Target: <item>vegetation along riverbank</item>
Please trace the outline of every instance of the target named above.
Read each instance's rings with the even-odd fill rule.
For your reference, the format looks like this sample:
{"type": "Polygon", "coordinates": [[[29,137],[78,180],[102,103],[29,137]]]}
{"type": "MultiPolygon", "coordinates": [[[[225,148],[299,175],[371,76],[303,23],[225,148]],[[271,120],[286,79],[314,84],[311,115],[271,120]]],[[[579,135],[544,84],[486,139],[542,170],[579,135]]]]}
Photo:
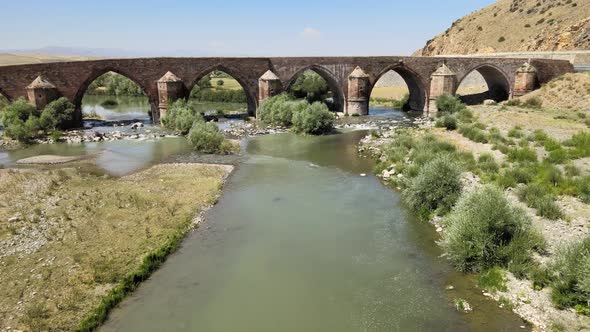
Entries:
{"type": "Polygon", "coordinates": [[[32,331],[61,330],[91,331],[104,320],[109,311],[144,280],[177,248],[187,232],[197,226],[201,213],[217,201],[222,185],[233,167],[224,165],[182,164],[161,164],[135,174],[118,178],[80,173],[74,167],[55,170],[0,170],[0,184],[5,190],[0,192],[0,282],[0,330],[28,330],[32,331]]]}
{"type": "MultiPolygon", "coordinates": [[[[589,309],[590,233],[588,216],[590,212],[590,134],[586,117],[590,109],[587,104],[556,109],[552,107],[563,103],[550,92],[564,84],[578,84],[577,92],[584,88],[584,77],[567,76],[552,82],[535,94],[494,106],[467,107],[453,97],[443,96],[437,102],[439,113],[432,122],[417,129],[384,131],[367,136],[359,147],[360,152],[373,155],[379,160],[375,173],[391,186],[401,191],[408,206],[424,220],[432,221],[440,235],[439,244],[445,252],[444,256],[460,271],[478,274],[478,283],[484,293],[532,323],[538,330],[567,331],[590,327],[589,309]]],[[[568,99],[563,92],[561,99],[568,99]]]]}

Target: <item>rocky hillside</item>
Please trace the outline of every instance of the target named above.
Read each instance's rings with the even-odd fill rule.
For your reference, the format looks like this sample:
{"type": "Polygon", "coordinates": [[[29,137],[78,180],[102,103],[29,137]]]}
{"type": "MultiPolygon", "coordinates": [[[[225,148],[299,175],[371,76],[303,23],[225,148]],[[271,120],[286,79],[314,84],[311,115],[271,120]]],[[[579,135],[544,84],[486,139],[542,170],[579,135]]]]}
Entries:
{"type": "Polygon", "coordinates": [[[586,50],[590,49],[590,0],[499,0],[494,4],[473,13],[455,22],[443,33],[430,40],[423,49],[417,51],[414,55],[431,56],[445,54],[464,54],[506,52],[533,51],[586,50]]]}

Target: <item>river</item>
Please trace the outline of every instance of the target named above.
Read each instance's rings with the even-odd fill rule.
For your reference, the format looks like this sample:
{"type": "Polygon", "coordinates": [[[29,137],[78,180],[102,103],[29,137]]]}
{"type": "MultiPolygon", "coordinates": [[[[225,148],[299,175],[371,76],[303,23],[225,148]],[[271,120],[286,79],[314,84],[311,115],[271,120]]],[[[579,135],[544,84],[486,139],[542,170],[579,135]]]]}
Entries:
{"type": "Polygon", "coordinates": [[[249,140],[246,161],[241,163],[227,184],[220,202],[206,215],[206,224],[187,238],[180,250],[158,271],[113,313],[101,331],[397,331],[515,331],[525,323],[507,310],[499,309],[496,303],[483,297],[470,278],[453,271],[435,244],[436,235],[431,226],[414,219],[401,204],[399,194],[383,186],[375,176],[360,176],[371,171],[372,161],[357,157],[356,144],[365,132],[354,132],[321,137],[302,137],[290,134],[272,135],[249,140]],[[471,314],[457,313],[453,303],[454,298],[464,298],[476,308],[471,314]],[[446,285],[453,285],[455,290],[445,290],[446,285]]]}

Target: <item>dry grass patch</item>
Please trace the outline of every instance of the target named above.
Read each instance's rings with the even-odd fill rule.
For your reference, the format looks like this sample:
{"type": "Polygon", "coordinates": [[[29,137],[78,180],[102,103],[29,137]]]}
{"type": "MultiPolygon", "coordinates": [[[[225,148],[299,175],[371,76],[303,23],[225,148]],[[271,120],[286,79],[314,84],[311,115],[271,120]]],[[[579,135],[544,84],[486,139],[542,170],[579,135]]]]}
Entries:
{"type": "Polygon", "coordinates": [[[0,330],[9,327],[34,331],[49,330],[72,330],[88,312],[97,306],[103,296],[126,275],[138,268],[144,256],[164,245],[171,236],[189,230],[196,214],[216,201],[224,180],[231,168],[225,166],[186,164],[165,164],[122,178],[82,174],[74,169],[20,172],[0,169],[0,186],[4,189],[0,195],[0,330]]]}

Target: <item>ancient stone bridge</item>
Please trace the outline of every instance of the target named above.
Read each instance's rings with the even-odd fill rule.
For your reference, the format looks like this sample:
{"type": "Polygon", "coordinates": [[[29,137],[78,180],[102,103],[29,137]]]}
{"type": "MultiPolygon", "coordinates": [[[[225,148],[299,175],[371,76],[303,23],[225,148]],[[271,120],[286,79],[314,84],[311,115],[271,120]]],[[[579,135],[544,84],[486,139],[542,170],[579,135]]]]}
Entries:
{"type": "Polygon", "coordinates": [[[369,98],[374,85],[382,75],[390,70],[397,72],[405,81],[410,91],[409,105],[413,110],[434,111],[432,103],[437,96],[445,93],[454,94],[463,79],[473,71],[478,71],[488,83],[490,97],[499,100],[506,99],[532,91],[553,78],[574,70],[569,61],[536,59],[531,60],[502,58],[422,57],[384,57],[296,57],[254,58],[157,58],[113,59],[7,66],[0,67],[0,92],[11,101],[22,96],[41,109],[49,102],[61,96],[68,98],[76,105],[77,110],[81,109],[82,98],[91,82],[103,74],[110,71],[121,74],[136,82],[145,92],[149,99],[154,122],[158,122],[166,110],[169,102],[179,98],[186,98],[193,87],[201,78],[215,70],[221,70],[234,77],[243,86],[247,99],[249,113],[255,116],[258,105],[265,99],[289,88],[299,74],[308,69],[314,70],[326,80],[333,93],[336,110],[353,114],[367,114],[369,98]]]}

